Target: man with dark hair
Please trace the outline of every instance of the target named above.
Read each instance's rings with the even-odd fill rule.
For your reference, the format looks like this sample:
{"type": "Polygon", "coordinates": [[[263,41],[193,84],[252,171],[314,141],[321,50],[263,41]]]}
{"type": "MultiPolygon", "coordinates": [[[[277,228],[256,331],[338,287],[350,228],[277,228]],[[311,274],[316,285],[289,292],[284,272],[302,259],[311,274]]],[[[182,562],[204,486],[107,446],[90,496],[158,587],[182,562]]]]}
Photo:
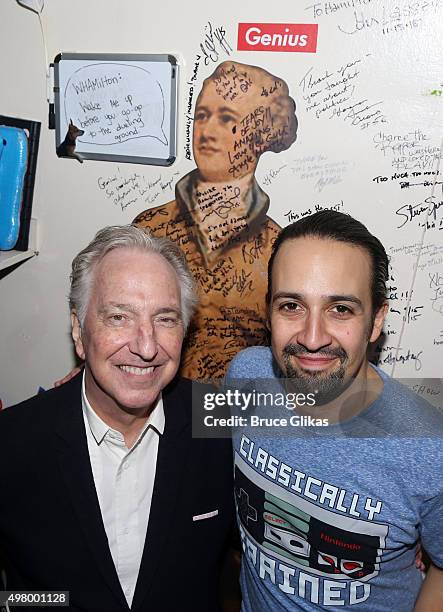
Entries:
{"type": "Polygon", "coordinates": [[[362,247],[369,254],[371,261],[371,296],[373,312],[377,311],[386,301],[386,283],[388,279],[389,261],[385,250],[380,240],[370,233],[365,226],[348,215],[333,211],[326,210],[304,218],[284,228],[279,234],[274,244],[271,256],[268,265],[268,291],[266,300],[268,307],[271,298],[272,272],[274,260],[282,244],[286,241],[304,237],[321,238],[362,247]]]}
{"type": "MultiPolygon", "coordinates": [[[[191,432],[191,406],[195,389],[188,380],[177,377],[183,338],[196,302],[193,280],[180,248],[167,239],[154,237],[133,226],[106,227],[73,259],[70,298],[73,343],[78,355],[85,363],[84,371],[62,386],[0,412],[0,556],[2,560],[0,586],[11,591],[48,591],[46,601],[67,603],[67,599],[53,595],[53,591],[69,591],[69,610],[87,612],[127,612],[192,610],[202,612],[217,610],[218,569],[234,517],[232,493],[231,444],[226,440],[193,440],[191,432]]],[[[22,598],[32,606],[35,598],[22,598]]]]}
{"type": "Polygon", "coordinates": [[[284,228],[275,243],[269,265],[267,304],[272,348],[252,347],[239,353],[229,367],[228,382],[246,378],[249,385],[296,398],[294,413],[276,403],[259,423],[260,407],[256,403],[248,424],[234,433],[235,483],[238,516],[244,552],[241,578],[244,612],[329,609],[384,610],[430,612],[443,610],[443,537],[442,418],[438,411],[368,362],[367,347],[379,338],[387,311],[386,290],[389,263],[383,246],[361,223],[342,213],[322,211],[284,228]],[[420,538],[433,563],[424,582],[414,563],[414,548],[420,538]]]}

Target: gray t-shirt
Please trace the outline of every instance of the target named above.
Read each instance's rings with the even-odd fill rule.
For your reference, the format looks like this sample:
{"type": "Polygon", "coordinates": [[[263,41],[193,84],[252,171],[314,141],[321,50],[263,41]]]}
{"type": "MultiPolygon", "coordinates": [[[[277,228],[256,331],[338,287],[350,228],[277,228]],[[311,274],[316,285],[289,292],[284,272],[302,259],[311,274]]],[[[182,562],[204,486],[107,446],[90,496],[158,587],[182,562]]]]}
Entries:
{"type": "MultiPolygon", "coordinates": [[[[234,431],[235,490],[239,523],[244,552],[241,575],[244,612],[349,609],[367,612],[390,611],[411,612],[422,583],[422,575],[414,565],[416,541],[420,538],[435,565],[443,568],[443,480],[442,459],[443,417],[437,410],[378,369],[384,385],[381,395],[359,415],[344,423],[317,428],[293,427],[289,433],[277,427],[273,431],[247,425],[234,431]]],[[[229,367],[227,379],[267,379],[262,383],[268,390],[280,375],[269,348],[255,347],[240,352],[229,367]]]]}

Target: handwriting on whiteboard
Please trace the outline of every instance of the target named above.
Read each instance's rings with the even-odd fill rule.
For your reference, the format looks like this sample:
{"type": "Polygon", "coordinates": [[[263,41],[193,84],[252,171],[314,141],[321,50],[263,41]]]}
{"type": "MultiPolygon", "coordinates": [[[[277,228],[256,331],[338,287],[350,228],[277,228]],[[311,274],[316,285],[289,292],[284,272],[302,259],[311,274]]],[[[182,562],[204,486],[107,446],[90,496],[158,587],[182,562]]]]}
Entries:
{"type": "Polygon", "coordinates": [[[168,140],[163,129],[165,110],[164,94],[161,85],[149,71],[141,67],[127,64],[106,62],[90,64],[79,69],[68,80],[64,93],[64,107],[66,124],[72,119],[75,124],[86,132],[77,142],[106,146],[115,145],[136,138],[154,138],[167,146],[168,140]]]}

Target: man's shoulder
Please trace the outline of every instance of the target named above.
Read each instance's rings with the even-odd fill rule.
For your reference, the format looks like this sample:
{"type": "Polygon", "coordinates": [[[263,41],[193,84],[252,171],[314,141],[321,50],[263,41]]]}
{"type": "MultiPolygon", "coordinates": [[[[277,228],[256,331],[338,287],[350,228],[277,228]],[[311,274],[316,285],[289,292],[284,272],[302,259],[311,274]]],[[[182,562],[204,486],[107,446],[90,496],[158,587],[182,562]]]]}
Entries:
{"type": "Polygon", "coordinates": [[[257,346],[247,348],[241,351],[234,357],[229,366],[226,376],[228,380],[245,378],[249,379],[258,378],[274,378],[278,375],[276,367],[270,347],[257,346]]]}
{"type": "Polygon", "coordinates": [[[419,437],[428,435],[434,437],[443,435],[443,412],[420,396],[399,380],[394,379],[380,369],[376,368],[384,384],[384,391],[380,399],[385,403],[383,409],[389,411],[399,425],[399,428],[403,431],[410,431],[419,437]]]}
{"type": "Polygon", "coordinates": [[[80,406],[81,398],[81,385],[82,375],[79,374],[67,383],[58,387],[40,393],[26,400],[5,409],[0,412],[0,435],[8,436],[9,431],[23,427],[23,432],[34,432],[39,429],[43,428],[53,419],[55,414],[65,405],[67,400],[77,397],[80,406]]]}

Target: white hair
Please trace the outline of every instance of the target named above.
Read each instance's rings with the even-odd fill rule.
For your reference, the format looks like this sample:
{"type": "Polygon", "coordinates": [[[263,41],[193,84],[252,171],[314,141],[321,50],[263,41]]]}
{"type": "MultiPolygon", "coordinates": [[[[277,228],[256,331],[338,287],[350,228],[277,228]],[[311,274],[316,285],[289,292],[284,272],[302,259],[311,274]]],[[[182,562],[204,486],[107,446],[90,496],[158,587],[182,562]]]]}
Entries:
{"type": "Polygon", "coordinates": [[[72,263],[71,282],[69,297],[69,304],[71,311],[75,311],[82,327],[85,319],[95,267],[110,251],[121,248],[131,248],[138,249],[143,252],[160,254],[173,267],[179,284],[181,297],[181,313],[183,324],[186,331],[198,301],[195,290],[194,280],[187,264],[184,254],[178,246],[167,238],[156,237],[141,228],[131,225],[109,226],[102,229],[96,234],[94,238],[74,259],[72,263]]]}

